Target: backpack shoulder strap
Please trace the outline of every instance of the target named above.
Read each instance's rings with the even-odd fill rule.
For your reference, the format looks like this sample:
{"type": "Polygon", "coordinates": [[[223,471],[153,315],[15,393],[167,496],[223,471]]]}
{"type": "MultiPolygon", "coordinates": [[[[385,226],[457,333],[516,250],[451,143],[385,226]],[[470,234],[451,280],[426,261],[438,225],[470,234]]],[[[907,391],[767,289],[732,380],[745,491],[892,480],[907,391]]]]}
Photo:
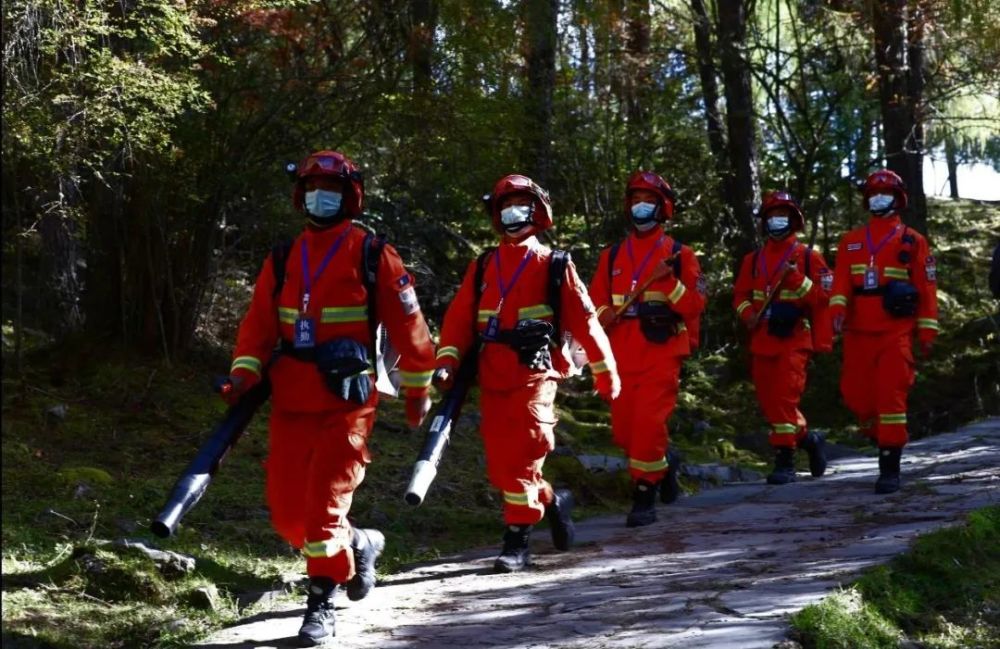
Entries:
{"type": "Polygon", "coordinates": [[[361,268],[362,282],[366,290],[367,297],[368,323],[370,338],[370,363],[377,368],[376,357],[377,352],[376,345],[379,322],[377,311],[377,297],[376,293],[378,269],[382,252],[386,244],[386,239],[384,235],[377,235],[366,233],[362,248],[362,261],[361,268]]]}
{"type": "Polygon", "coordinates": [[[671,253],[673,260],[672,262],[674,275],[680,281],[682,276],[681,273],[682,268],[681,263],[681,257],[680,253],[683,246],[682,242],[675,238],[673,242],[671,253]]]}
{"type": "Polygon", "coordinates": [[[548,302],[553,311],[552,324],[557,345],[561,340],[561,289],[564,282],[566,270],[571,259],[570,252],[561,250],[553,250],[549,265],[548,292],[548,302]]]}
{"type": "Polygon", "coordinates": [[[758,276],[759,256],[761,253],[762,248],[756,248],[753,253],[752,261],[751,276],[754,280],[758,276]]]}
{"type": "Polygon", "coordinates": [[[273,299],[277,299],[281,292],[285,281],[287,262],[291,249],[293,243],[292,239],[286,239],[272,247],[271,253],[272,261],[272,268],[275,285],[272,294],[273,299]]]}
{"type": "Polygon", "coordinates": [[[804,273],[805,277],[810,278],[811,276],[811,264],[813,248],[810,244],[809,246],[805,246],[804,273]]]}
{"type": "Polygon", "coordinates": [[[609,251],[607,268],[609,297],[609,304],[613,304],[613,292],[612,288],[614,263],[620,249],[621,244],[620,242],[612,245],[609,251]]]}
{"type": "Polygon", "coordinates": [[[486,269],[487,262],[491,255],[497,248],[491,247],[483,251],[476,259],[476,267],[474,275],[474,285],[473,289],[475,298],[472,304],[472,320],[474,333],[478,337],[478,314],[479,304],[482,294],[482,287],[486,269]]]}

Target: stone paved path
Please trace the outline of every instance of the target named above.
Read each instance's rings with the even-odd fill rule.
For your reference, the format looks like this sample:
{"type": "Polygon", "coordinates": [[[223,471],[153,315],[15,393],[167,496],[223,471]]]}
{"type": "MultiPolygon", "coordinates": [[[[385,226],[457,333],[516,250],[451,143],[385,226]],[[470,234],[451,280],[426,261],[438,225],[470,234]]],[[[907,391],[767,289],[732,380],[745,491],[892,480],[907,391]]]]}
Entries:
{"type": "MultiPolygon", "coordinates": [[[[545,531],[534,538],[535,569],[518,575],[491,575],[495,547],[392,575],[364,601],[355,603],[338,593],[338,636],[332,646],[348,648],[613,648],[708,647],[769,648],[787,635],[787,615],[817,601],[835,587],[849,582],[863,569],[904,551],[914,536],[955,522],[970,510],[1000,502],[1000,419],[993,419],[911,444],[904,453],[904,489],[890,496],[875,496],[872,487],[877,468],[876,457],[852,457],[833,461],[826,477],[817,480],[800,473],[795,485],[738,484],[706,491],[659,510],[659,522],[646,528],[624,529],[624,515],[588,520],[578,525],[579,546],[569,553],[553,553],[545,531]]],[[[201,646],[215,648],[290,647],[301,621],[301,607],[264,613],[218,633],[201,646]]]]}

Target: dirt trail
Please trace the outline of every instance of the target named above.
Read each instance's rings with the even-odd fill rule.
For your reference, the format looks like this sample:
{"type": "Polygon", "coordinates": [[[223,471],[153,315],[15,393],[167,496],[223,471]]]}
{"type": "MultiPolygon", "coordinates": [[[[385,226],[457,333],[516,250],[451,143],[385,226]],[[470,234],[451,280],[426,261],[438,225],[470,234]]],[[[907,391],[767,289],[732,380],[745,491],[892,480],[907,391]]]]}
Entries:
{"type": "MultiPolygon", "coordinates": [[[[903,552],[915,535],[957,522],[967,511],[1000,502],[1000,419],[992,419],[910,444],[904,453],[904,489],[890,496],[875,496],[872,487],[877,470],[876,457],[851,457],[833,461],[827,476],[819,480],[799,473],[799,483],[778,487],[761,484],[737,484],[707,491],[658,509],[659,522],[645,528],[625,529],[624,515],[594,519],[578,524],[579,546],[569,553],[554,553],[545,530],[534,535],[535,569],[516,575],[491,575],[495,547],[392,575],[364,601],[353,603],[339,593],[336,647],[395,649],[418,647],[466,649],[475,647],[548,648],[770,647],[787,635],[787,615],[819,600],[838,585],[850,582],[861,570],[903,552]]],[[[201,646],[216,648],[291,647],[303,613],[298,607],[261,614],[216,634],[201,646]]]]}

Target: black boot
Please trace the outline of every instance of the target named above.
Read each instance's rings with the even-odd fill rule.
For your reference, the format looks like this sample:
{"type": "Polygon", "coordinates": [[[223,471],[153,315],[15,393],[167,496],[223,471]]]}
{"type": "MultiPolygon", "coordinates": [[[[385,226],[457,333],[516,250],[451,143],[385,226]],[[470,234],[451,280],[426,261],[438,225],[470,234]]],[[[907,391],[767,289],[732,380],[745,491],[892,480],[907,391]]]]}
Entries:
{"type": "Polygon", "coordinates": [[[879,466],[880,474],[875,484],[875,494],[887,494],[895,492],[899,490],[901,485],[900,474],[901,448],[880,448],[879,453],[879,466]]]}
{"type": "Polygon", "coordinates": [[[354,552],[355,568],[355,575],[348,583],[346,588],[349,599],[355,602],[366,597],[374,587],[376,582],[375,563],[385,548],[385,539],[382,533],[373,529],[361,529],[355,528],[351,546],[354,552]]]}
{"type": "Polygon", "coordinates": [[[563,551],[569,550],[573,544],[575,536],[575,527],[571,517],[571,513],[574,503],[572,493],[567,489],[561,489],[554,492],[554,500],[546,507],[546,517],[550,526],[553,544],[556,549],[563,551]]]}
{"type": "Polygon", "coordinates": [[[322,646],[335,635],[334,593],[337,585],[332,579],[324,577],[312,577],[310,581],[306,612],[303,623],[298,633],[297,640],[297,647],[313,647],[322,646]]]}
{"type": "Polygon", "coordinates": [[[667,455],[668,467],[665,475],[659,486],[660,492],[660,499],[662,503],[669,504],[676,501],[680,492],[678,477],[681,464],[681,459],[679,454],[672,450],[667,455]]]}
{"type": "Polygon", "coordinates": [[[633,507],[627,517],[626,522],[626,527],[633,527],[649,525],[656,521],[656,516],[654,500],[655,500],[655,485],[643,480],[636,481],[633,493],[633,507]]]}
{"type": "Polygon", "coordinates": [[[818,433],[810,431],[801,443],[801,447],[808,453],[810,470],[812,476],[819,477],[824,475],[827,467],[827,462],[825,454],[825,438],[818,433]]]}
{"type": "Polygon", "coordinates": [[[777,485],[785,484],[797,481],[796,477],[794,463],[794,448],[788,447],[777,447],[775,450],[775,465],[772,473],[767,476],[767,483],[777,485]]]}
{"type": "Polygon", "coordinates": [[[505,573],[517,572],[530,565],[530,557],[529,542],[532,525],[509,525],[504,534],[502,551],[495,561],[494,566],[494,572],[505,573]]]}

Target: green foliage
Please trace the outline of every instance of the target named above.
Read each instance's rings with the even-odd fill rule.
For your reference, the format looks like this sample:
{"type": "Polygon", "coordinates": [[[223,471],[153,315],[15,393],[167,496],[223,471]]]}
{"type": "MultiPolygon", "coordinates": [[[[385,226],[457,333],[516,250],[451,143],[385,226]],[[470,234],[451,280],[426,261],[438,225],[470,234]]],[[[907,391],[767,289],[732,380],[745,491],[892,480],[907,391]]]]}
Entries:
{"type": "Polygon", "coordinates": [[[842,648],[872,649],[897,646],[901,637],[916,638],[923,646],[947,648],[974,646],[992,646],[1000,641],[1000,617],[997,613],[1000,602],[1000,506],[991,506],[970,514],[965,525],[920,536],[909,552],[894,559],[890,564],[873,569],[852,586],[828,597],[819,604],[810,606],[793,616],[792,623],[802,636],[803,645],[808,648],[842,648]]]}

